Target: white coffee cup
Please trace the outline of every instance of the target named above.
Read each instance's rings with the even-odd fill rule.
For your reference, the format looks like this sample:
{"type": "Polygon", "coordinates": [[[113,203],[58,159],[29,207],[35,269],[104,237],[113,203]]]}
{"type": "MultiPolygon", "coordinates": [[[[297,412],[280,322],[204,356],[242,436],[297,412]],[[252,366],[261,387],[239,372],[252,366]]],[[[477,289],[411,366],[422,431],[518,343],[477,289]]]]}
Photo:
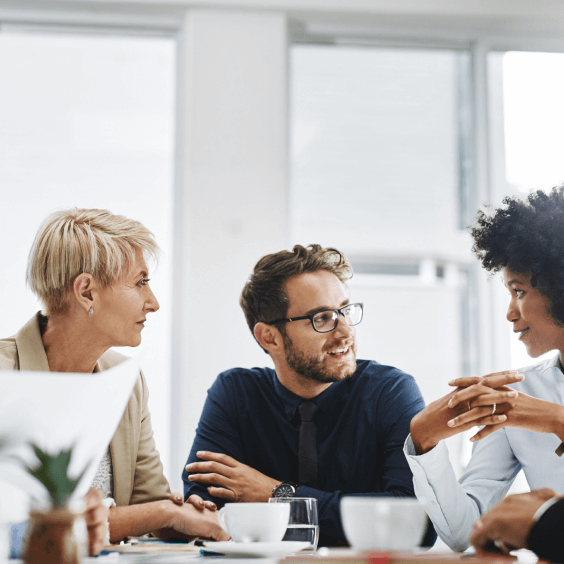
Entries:
{"type": "Polygon", "coordinates": [[[223,530],[231,536],[234,541],[241,542],[277,542],[282,540],[288,526],[290,511],[290,506],[285,504],[251,503],[228,503],[218,512],[218,521],[223,530]]]}
{"type": "Polygon", "coordinates": [[[417,499],[412,498],[368,497],[346,496],[341,499],[340,505],[342,522],[347,539],[353,548],[361,550],[379,549],[384,550],[409,550],[419,545],[422,539],[427,521],[424,506],[419,503],[417,499]]]}

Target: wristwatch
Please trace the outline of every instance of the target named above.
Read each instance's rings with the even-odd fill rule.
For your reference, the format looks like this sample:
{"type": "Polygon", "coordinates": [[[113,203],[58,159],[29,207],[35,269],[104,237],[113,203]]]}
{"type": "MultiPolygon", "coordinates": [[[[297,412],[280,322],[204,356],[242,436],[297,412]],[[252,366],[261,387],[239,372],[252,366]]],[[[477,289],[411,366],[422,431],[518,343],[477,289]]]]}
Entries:
{"type": "Polygon", "coordinates": [[[282,482],[273,488],[272,492],[271,497],[276,498],[287,498],[294,497],[299,486],[299,484],[288,482],[282,482]]]}

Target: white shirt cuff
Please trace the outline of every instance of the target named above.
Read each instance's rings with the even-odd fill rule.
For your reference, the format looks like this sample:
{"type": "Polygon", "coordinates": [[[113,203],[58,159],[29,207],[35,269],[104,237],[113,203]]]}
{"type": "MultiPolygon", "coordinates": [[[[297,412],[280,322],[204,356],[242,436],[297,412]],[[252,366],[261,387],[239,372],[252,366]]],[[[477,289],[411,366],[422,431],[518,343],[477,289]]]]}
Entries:
{"type": "Polygon", "coordinates": [[[533,524],[535,524],[548,509],[555,503],[561,499],[562,499],[562,496],[558,495],[559,496],[555,496],[544,503],[536,512],[533,517],[533,524]]]}

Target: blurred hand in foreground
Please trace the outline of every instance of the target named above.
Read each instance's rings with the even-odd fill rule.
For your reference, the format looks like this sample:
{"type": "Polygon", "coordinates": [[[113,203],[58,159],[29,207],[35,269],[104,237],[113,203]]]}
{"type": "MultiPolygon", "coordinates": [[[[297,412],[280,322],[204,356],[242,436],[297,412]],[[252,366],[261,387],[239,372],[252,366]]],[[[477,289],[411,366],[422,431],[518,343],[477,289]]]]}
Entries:
{"type": "Polygon", "coordinates": [[[558,495],[556,491],[548,488],[545,488],[526,493],[508,496],[492,509],[481,517],[475,524],[470,540],[476,551],[478,556],[486,556],[506,554],[513,550],[527,547],[527,541],[533,525],[533,517],[540,507],[547,501],[558,495]]]}
{"type": "Polygon", "coordinates": [[[96,556],[102,549],[104,545],[104,539],[108,531],[107,521],[109,512],[108,508],[103,505],[101,492],[95,488],[91,488],[85,497],[86,507],[84,514],[84,518],[88,533],[88,540],[89,556],[96,556]]]}

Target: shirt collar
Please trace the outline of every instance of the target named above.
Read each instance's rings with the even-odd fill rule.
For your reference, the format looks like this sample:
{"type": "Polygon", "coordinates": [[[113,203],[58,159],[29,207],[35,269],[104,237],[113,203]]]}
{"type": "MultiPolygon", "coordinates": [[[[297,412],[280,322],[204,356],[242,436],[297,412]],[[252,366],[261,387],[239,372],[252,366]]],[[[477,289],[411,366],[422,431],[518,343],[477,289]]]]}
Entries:
{"type": "MultiPolygon", "coordinates": [[[[321,412],[329,413],[339,405],[344,402],[348,393],[348,387],[351,378],[344,381],[332,383],[328,388],[321,393],[310,400],[318,406],[321,412]]],[[[275,390],[282,403],[287,418],[291,421],[296,417],[298,407],[305,399],[295,394],[280,383],[275,371],[273,371],[273,377],[275,390]]]]}
{"type": "Polygon", "coordinates": [[[558,352],[554,357],[547,362],[547,367],[553,367],[557,369],[561,372],[559,359],[560,357],[560,353],[558,352]]]}
{"type": "Polygon", "coordinates": [[[18,352],[19,364],[19,370],[41,371],[48,372],[50,371],[48,362],[42,340],[40,328],[40,323],[41,315],[39,311],[15,336],[16,344],[18,352]]]}

